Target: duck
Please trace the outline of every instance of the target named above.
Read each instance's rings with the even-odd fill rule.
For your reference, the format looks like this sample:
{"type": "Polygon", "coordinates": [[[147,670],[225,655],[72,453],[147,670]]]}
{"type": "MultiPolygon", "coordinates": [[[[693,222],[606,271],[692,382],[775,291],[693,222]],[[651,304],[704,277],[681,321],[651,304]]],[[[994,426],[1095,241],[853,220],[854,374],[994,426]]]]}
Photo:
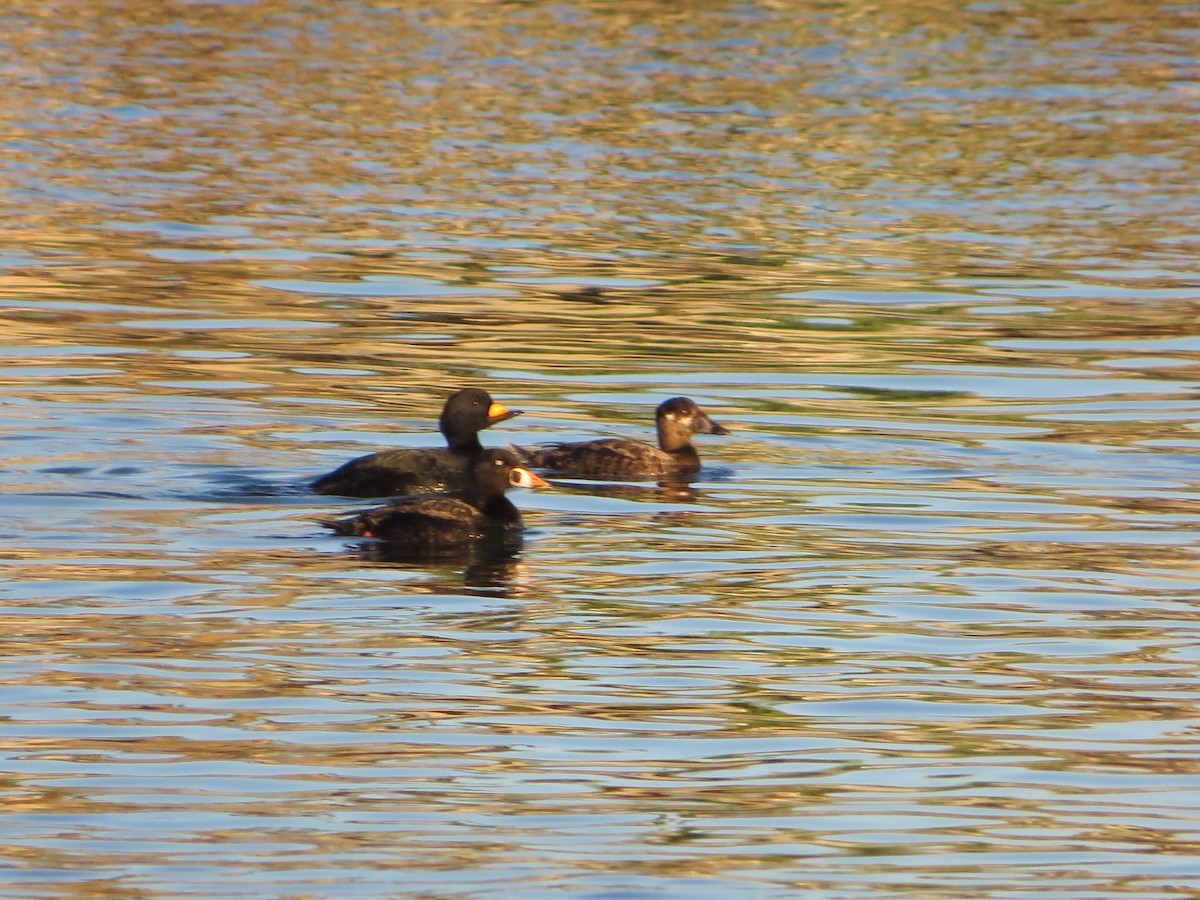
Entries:
{"type": "Polygon", "coordinates": [[[519,415],[521,410],[510,410],[494,400],[487,391],[479,388],[463,388],[451,394],[444,404],[439,421],[439,429],[446,439],[447,448],[395,448],[356,458],[313,481],[310,486],[315,493],[367,498],[407,495],[430,491],[449,491],[466,489],[470,486],[472,463],[485,451],[477,436],[479,431],[519,415]]]}
{"type": "Polygon", "coordinates": [[[634,480],[647,478],[684,476],[699,471],[701,464],[699,455],[691,441],[691,435],[700,433],[722,435],[731,433],[726,428],[713,421],[694,401],[685,397],[674,397],[663,402],[657,407],[655,415],[659,447],[643,442],[618,438],[552,444],[527,448],[514,447],[515,451],[528,466],[578,476],[634,480]]]}
{"type": "Polygon", "coordinates": [[[392,547],[426,555],[482,542],[511,551],[519,550],[523,541],[524,524],[519,510],[504,494],[509,487],[541,488],[548,486],[546,481],[523,466],[520,459],[509,449],[485,450],[473,461],[470,486],[455,495],[434,493],[398,498],[384,505],[339,520],[326,520],[321,523],[339,535],[379,539],[392,547]]]}

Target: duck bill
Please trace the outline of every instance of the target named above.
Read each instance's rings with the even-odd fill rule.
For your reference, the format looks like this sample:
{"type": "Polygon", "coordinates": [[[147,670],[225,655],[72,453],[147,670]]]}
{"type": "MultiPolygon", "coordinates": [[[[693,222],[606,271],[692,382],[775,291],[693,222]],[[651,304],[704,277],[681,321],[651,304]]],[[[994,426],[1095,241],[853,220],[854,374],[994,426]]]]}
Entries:
{"type": "Polygon", "coordinates": [[[548,482],[543,479],[528,469],[521,467],[515,467],[511,469],[510,478],[510,484],[514,486],[529,488],[543,488],[549,486],[548,482]]]}
{"type": "Polygon", "coordinates": [[[728,429],[712,420],[706,416],[698,423],[703,427],[697,430],[703,433],[718,435],[727,435],[731,433],[728,429]]]}
{"type": "Polygon", "coordinates": [[[497,402],[492,402],[487,411],[488,426],[513,418],[523,411],[517,410],[509,410],[501,404],[497,402]]]}

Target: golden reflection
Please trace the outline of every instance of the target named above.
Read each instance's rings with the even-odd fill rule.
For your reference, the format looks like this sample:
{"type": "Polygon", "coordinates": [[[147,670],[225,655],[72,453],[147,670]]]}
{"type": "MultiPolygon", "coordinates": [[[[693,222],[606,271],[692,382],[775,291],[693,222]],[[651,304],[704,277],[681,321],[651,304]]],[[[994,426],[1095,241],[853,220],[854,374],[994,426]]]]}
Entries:
{"type": "MultiPolygon", "coordinates": [[[[318,246],[336,234],[359,242],[404,240],[384,210],[408,208],[413,225],[455,236],[475,231],[465,213],[479,205],[479,171],[494,175],[488,208],[513,208],[510,236],[536,239],[563,225],[575,226],[580,250],[599,255],[690,234],[702,251],[705,228],[722,228],[760,245],[749,258],[785,251],[787,261],[831,240],[817,224],[828,208],[865,221],[861,236],[834,233],[845,258],[880,255],[943,267],[994,254],[989,237],[1009,233],[1061,242],[1068,233],[1049,215],[1034,234],[1007,215],[979,224],[979,242],[931,240],[928,235],[976,230],[955,217],[928,209],[890,224],[871,216],[882,177],[906,204],[914,190],[949,183],[982,206],[994,192],[1039,194],[1061,189],[1059,166],[1082,157],[1108,161],[1169,142],[1172,158],[1198,162],[1188,115],[1142,117],[1147,100],[1168,106],[1192,49],[1186,40],[1189,12],[1126,2],[1020,14],[1015,9],[975,10],[956,4],[781,4],[769,34],[718,5],[707,15],[686,15],[660,3],[596,6],[571,19],[549,5],[473,4],[459,8],[372,7],[334,20],[284,4],[181,4],[133,10],[85,1],[74,8],[84,27],[69,45],[52,39],[60,23],[27,10],[8,31],[13,89],[0,102],[0,118],[30,165],[47,149],[29,113],[47,106],[77,110],[72,140],[50,145],[61,197],[33,213],[42,230],[15,237],[77,249],[103,213],[86,199],[114,172],[153,219],[199,224],[232,219],[278,246],[318,246]],[[746,169],[717,168],[682,192],[661,161],[692,170],[713,150],[735,150],[746,169]],[[1132,98],[1118,116],[1105,115],[1083,88],[1114,80],[1164,95],[1132,98]],[[1045,116],[1036,91],[1064,81],[1058,41],[1085,43],[1073,56],[1065,90],[1045,116]],[[658,209],[680,220],[658,237],[644,226],[646,184],[656,187],[658,209]],[[755,38],[698,65],[689,48],[749,35],[755,38]],[[943,97],[956,91],[971,94],[969,110],[943,97]],[[600,215],[599,197],[611,197],[616,219],[600,215]],[[539,202],[553,176],[557,203],[539,202]],[[722,182],[742,181],[740,205],[722,182]],[[884,85],[909,92],[898,103],[884,85]],[[270,210],[295,210],[276,222],[270,210]],[[537,217],[517,214],[534,203],[537,217]],[[358,203],[338,203],[348,190],[358,203]]],[[[1095,221],[1118,248],[1135,238],[1123,216],[1095,221]]],[[[1183,168],[1149,166],[1146,178],[1176,185],[1183,168]]],[[[100,231],[93,250],[111,253],[113,234],[100,231]]],[[[229,243],[219,231],[194,238],[218,248],[229,243]]],[[[1158,228],[1139,220],[1142,241],[1158,228]]],[[[694,251],[685,262],[709,268],[694,251]]],[[[712,255],[718,273],[728,260],[712,255]]]]}

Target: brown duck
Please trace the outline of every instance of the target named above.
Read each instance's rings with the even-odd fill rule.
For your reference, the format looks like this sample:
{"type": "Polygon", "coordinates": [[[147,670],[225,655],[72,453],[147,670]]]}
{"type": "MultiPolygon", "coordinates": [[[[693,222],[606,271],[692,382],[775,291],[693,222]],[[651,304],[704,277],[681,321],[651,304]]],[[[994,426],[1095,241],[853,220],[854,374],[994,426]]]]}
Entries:
{"type": "Polygon", "coordinates": [[[440,417],[439,428],[449,445],[445,448],[395,448],[356,458],[312,482],[311,487],[316,493],[358,497],[379,497],[405,495],[428,491],[457,490],[470,487],[472,463],[485,451],[478,438],[479,431],[518,415],[521,411],[513,411],[494,401],[486,390],[466,387],[447,398],[440,417]]]}
{"type": "Polygon", "coordinates": [[[560,443],[528,448],[514,448],[528,465],[573,475],[598,478],[633,479],[684,476],[698,471],[701,465],[699,456],[690,439],[693,434],[729,434],[728,430],[715,422],[689,398],[677,397],[662,402],[655,411],[659,448],[637,441],[613,438],[580,442],[560,443]]]}

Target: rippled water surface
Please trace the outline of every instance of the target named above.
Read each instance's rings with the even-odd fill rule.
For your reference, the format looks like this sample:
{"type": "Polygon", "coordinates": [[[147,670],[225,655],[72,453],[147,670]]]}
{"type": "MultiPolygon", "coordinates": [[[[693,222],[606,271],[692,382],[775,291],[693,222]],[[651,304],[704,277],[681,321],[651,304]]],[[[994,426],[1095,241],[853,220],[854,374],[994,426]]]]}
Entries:
{"type": "Polygon", "coordinates": [[[0,883],[9,898],[326,897],[1194,897],[1200,878],[1200,547],[1200,266],[1200,18],[1194,6],[1131,2],[949,3],[123,3],[10,3],[0,15],[0,230],[0,604],[4,617],[0,883]],[[441,443],[433,427],[446,394],[476,384],[525,415],[483,433],[489,444],[652,434],[653,406],[674,394],[693,397],[733,434],[698,438],[706,467],[689,486],[557,480],[550,491],[514,492],[530,530],[520,557],[482,565],[404,563],[323,531],[317,520],[362,504],[308,492],[311,478],[373,448],[441,443]]]}

